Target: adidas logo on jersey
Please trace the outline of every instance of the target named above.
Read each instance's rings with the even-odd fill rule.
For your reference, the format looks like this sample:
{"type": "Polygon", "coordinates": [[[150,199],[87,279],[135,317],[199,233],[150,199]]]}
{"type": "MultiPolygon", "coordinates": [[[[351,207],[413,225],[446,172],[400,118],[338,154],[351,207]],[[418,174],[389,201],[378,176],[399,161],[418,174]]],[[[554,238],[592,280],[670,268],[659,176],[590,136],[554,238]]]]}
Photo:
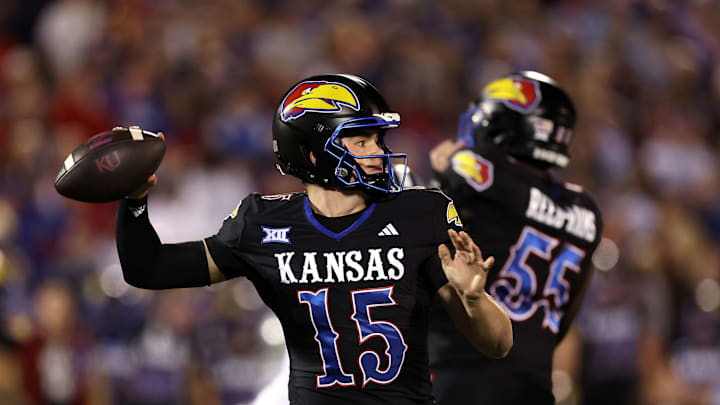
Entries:
{"type": "Polygon", "coordinates": [[[143,214],[144,211],[146,210],[147,204],[144,204],[138,207],[130,208],[130,210],[135,218],[136,218],[143,214]]]}
{"type": "Polygon", "coordinates": [[[399,234],[395,227],[390,223],[389,223],[385,225],[385,226],[378,234],[378,236],[399,236],[399,234]]]}

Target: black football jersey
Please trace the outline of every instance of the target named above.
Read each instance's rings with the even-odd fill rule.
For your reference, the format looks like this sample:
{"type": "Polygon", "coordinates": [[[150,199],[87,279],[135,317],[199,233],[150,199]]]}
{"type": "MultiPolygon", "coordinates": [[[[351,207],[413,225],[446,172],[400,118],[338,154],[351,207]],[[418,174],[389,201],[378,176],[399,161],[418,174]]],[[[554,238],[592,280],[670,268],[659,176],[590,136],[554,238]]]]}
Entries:
{"type": "Polygon", "coordinates": [[[427,333],[430,304],[438,289],[447,283],[437,252],[438,244],[450,244],[446,229],[461,225],[451,200],[439,191],[417,190],[406,191],[372,203],[346,229],[339,231],[326,228],[316,216],[305,193],[263,196],[255,194],[248,196],[224,222],[218,234],[206,240],[212,256],[221,271],[228,277],[244,276],[251,280],[263,300],[274,312],[282,324],[290,360],[289,398],[292,404],[433,404],[428,362],[427,333]]]}
{"type": "Polygon", "coordinates": [[[464,392],[465,398],[477,398],[477,402],[462,403],[500,404],[541,403],[539,395],[552,400],[550,373],[554,348],[558,342],[563,315],[590,273],[592,254],[601,238],[601,215],[592,198],[579,187],[529,173],[528,168],[511,163],[503,153],[489,144],[462,150],[452,156],[450,168],[442,174],[443,188],[453,199],[469,233],[481,249],[485,257],[494,256],[495,263],[488,276],[486,289],[505,310],[513,322],[514,344],[508,356],[499,360],[487,358],[475,350],[458,332],[442,308],[433,306],[429,338],[432,368],[436,375],[435,395],[440,405],[460,403],[442,398],[454,398],[453,393],[464,392]],[[472,384],[463,386],[462,378],[452,378],[453,368],[459,374],[472,375],[472,384]]]}

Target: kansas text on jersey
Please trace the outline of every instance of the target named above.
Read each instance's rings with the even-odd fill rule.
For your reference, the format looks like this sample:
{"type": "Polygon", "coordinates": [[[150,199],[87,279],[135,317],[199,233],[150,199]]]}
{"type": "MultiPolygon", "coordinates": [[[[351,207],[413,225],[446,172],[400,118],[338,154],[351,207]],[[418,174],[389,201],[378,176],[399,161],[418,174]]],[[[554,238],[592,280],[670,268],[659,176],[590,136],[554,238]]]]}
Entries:
{"type": "Polygon", "coordinates": [[[447,229],[459,221],[449,199],[439,192],[412,190],[371,204],[346,228],[337,232],[326,228],[313,212],[310,202],[304,193],[275,196],[251,195],[226,219],[218,234],[206,240],[212,256],[226,277],[244,276],[252,281],[263,300],[277,315],[283,327],[291,365],[289,395],[292,404],[432,404],[427,347],[427,326],[430,302],[438,289],[447,283],[437,255],[437,244],[448,243],[447,229]]]}

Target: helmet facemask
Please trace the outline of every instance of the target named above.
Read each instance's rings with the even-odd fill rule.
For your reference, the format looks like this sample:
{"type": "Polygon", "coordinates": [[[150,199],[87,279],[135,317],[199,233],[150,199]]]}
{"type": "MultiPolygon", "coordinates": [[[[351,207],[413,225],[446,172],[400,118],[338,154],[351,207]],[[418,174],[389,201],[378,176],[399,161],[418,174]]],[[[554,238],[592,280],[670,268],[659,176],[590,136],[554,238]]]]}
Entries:
{"type": "Polygon", "coordinates": [[[398,113],[382,113],[367,117],[357,118],[345,121],[339,124],[327,141],[324,147],[324,152],[331,156],[335,165],[334,173],[342,189],[352,190],[361,187],[369,192],[396,193],[400,192],[405,181],[406,169],[400,174],[395,172],[393,159],[407,168],[407,155],[402,153],[393,153],[384,143],[384,134],[387,129],[399,127],[400,117],[398,113]],[[357,130],[364,129],[378,129],[377,143],[384,153],[371,155],[356,155],[349,151],[342,141],[343,138],[357,134],[357,130]],[[378,159],[382,160],[383,169],[381,173],[367,174],[357,162],[361,159],[378,159]]]}
{"type": "Polygon", "coordinates": [[[458,124],[457,140],[465,142],[466,146],[470,148],[474,147],[476,143],[475,137],[477,132],[476,129],[483,124],[483,120],[487,123],[485,119],[483,111],[476,103],[472,103],[470,107],[460,116],[458,124]]]}

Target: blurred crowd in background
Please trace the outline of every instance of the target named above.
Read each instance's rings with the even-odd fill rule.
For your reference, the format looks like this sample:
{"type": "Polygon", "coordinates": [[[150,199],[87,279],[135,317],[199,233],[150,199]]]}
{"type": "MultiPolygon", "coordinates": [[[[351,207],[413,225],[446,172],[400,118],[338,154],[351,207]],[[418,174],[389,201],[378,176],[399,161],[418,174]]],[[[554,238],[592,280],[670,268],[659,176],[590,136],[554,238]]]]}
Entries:
{"type": "Polygon", "coordinates": [[[468,0],[424,1],[417,0],[269,1],[221,0],[7,0],[0,2],[0,404],[240,404],[248,402],[276,372],[284,348],[280,327],[245,279],[198,289],[155,292],[134,289],[123,282],[114,242],[115,204],[89,204],[63,199],[52,185],[66,154],[90,136],[118,125],[165,132],[168,148],[150,199],[150,217],[163,242],[195,240],[214,234],[239,200],[250,192],[300,191],[303,185],[274,171],[270,121],[284,91],[309,74],[342,72],[362,75],[375,84],[402,118],[402,127],[391,132],[386,141],[396,151],[408,152],[414,173],[429,178],[428,150],[439,141],[454,137],[457,117],[487,81],[514,70],[533,69],[552,76],[574,99],[579,116],[569,169],[556,175],[591,190],[606,217],[604,239],[593,259],[597,271],[576,326],[556,354],[555,395],[561,404],[720,404],[720,20],[720,2],[713,0],[546,0],[542,1],[468,0]]]}

